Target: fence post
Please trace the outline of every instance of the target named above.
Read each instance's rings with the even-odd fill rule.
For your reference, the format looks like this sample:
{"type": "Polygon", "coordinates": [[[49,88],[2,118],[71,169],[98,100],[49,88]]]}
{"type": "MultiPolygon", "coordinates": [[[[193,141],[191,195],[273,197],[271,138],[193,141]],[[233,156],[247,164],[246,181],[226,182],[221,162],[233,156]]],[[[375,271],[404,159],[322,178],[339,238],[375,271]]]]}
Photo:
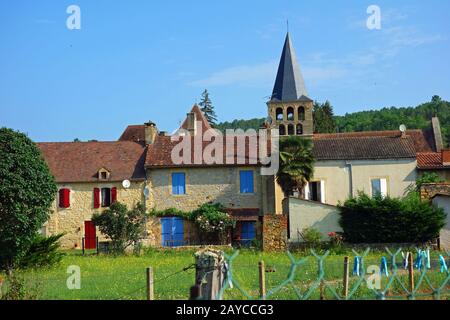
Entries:
{"type": "Polygon", "coordinates": [[[85,237],[83,237],[82,240],[82,253],[84,257],[85,254],[85,237]]]}
{"type": "Polygon", "coordinates": [[[347,256],[345,257],[344,258],[344,267],[343,286],[343,296],[346,300],[348,297],[349,277],[349,257],[347,256]]]}
{"type": "Polygon", "coordinates": [[[152,267],[148,267],[146,270],[147,280],[147,300],[154,300],[154,282],[153,271],[152,267]]]}
{"type": "Polygon", "coordinates": [[[95,254],[99,255],[99,239],[100,238],[96,237],[96,245],[97,253],[95,254]]]}
{"type": "Polygon", "coordinates": [[[199,285],[195,285],[191,287],[190,292],[190,300],[198,300],[201,296],[201,286],[199,285]]]}
{"type": "Polygon", "coordinates": [[[205,300],[218,300],[218,295],[222,287],[224,278],[225,263],[224,252],[207,248],[199,251],[195,254],[196,262],[196,285],[200,286],[200,291],[201,295],[198,299],[205,300]]]}
{"type": "Polygon", "coordinates": [[[4,281],[4,277],[3,279],[0,275],[0,299],[1,299],[3,294],[2,292],[2,288],[4,281]]]}
{"type": "Polygon", "coordinates": [[[409,252],[408,270],[409,278],[409,290],[411,293],[409,297],[409,299],[413,300],[413,295],[412,293],[414,289],[414,265],[413,256],[412,252],[409,252]]]}
{"type": "Polygon", "coordinates": [[[324,285],[324,281],[323,278],[320,282],[319,291],[320,289],[320,300],[325,300],[325,293],[324,290],[325,292],[324,288],[325,289],[324,285]]]}
{"type": "Polygon", "coordinates": [[[265,299],[266,294],[265,275],[265,265],[264,261],[260,261],[259,264],[259,281],[260,293],[260,297],[263,299],[265,299]]]}

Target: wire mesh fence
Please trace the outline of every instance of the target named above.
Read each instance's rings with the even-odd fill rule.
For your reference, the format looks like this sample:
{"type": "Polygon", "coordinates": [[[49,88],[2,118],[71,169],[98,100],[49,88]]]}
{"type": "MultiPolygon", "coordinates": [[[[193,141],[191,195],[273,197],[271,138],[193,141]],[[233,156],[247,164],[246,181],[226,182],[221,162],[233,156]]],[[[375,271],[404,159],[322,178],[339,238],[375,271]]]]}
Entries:
{"type": "MultiPolygon", "coordinates": [[[[411,288],[411,275],[409,266],[405,266],[405,253],[400,249],[395,251],[373,252],[368,249],[363,252],[354,251],[348,254],[348,286],[345,286],[345,274],[344,255],[336,255],[329,252],[291,253],[271,255],[234,251],[225,256],[227,265],[226,272],[218,298],[225,300],[257,299],[278,300],[309,300],[401,299],[449,299],[450,293],[449,253],[433,251],[428,256],[420,254],[427,251],[417,249],[412,253],[414,257],[412,273],[414,284],[411,288]],[[258,259],[265,259],[263,271],[265,292],[261,295],[261,270],[258,266],[258,259]],[[379,286],[372,287],[368,284],[376,275],[379,279],[379,286]],[[378,267],[375,271],[369,267],[378,267]]],[[[26,288],[38,299],[96,300],[147,300],[148,281],[145,266],[152,266],[156,260],[143,257],[137,265],[131,265],[130,258],[111,259],[103,264],[95,265],[105,257],[86,256],[82,258],[84,265],[81,272],[81,288],[77,290],[69,290],[67,283],[70,276],[64,268],[43,272],[39,270],[18,272],[18,276],[24,279],[26,288]]],[[[165,253],[155,270],[152,281],[155,299],[174,300],[185,300],[190,298],[190,289],[196,279],[196,268],[193,255],[186,255],[181,259],[177,253],[165,253]]]]}

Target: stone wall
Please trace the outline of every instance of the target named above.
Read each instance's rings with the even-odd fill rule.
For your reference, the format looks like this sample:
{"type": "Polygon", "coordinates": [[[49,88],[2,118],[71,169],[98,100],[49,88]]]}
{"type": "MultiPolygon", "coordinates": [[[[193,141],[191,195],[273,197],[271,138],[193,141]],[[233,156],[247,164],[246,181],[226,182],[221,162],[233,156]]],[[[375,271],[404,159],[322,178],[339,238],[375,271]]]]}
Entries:
{"type": "Polygon", "coordinates": [[[263,217],[262,235],[263,249],[265,251],[283,251],[287,250],[287,237],[288,219],[286,215],[278,215],[268,214],[263,217]]]}
{"type": "Polygon", "coordinates": [[[150,191],[150,200],[152,207],[158,210],[164,210],[170,208],[186,211],[191,211],[196,209],[203,204],[209,202],[220,203],[226,207],[231,209],[236,208],[257,208],[262,209],[262,179],[260,175],[260,171],[258,167],[215,167],[213,168],[196,168],[174,169],[153,169],[147,171],[147,180],[150,191]],[[241,194],[239,183],[239,170],[254,170],[254,193],[248,194],[241,194]],[[173,172],[184,172],[186,175],[186,194],[182,195],[173,195],[172,190],[171,177],[173,172]]]}
{"type": "Polygon", "coordinates": [[[445,194],[450,195],[450,183],[437,183],[435,184],[426,184],[422,185],[422,187],[420,191],[421,199],[430,199],[434,197],[435,195],[440,194],[445,194]]]}
{"type": "MultiPolygon", "coordinates": [[[[57,189],[64,188],[68,188],[71,190],[70,197],[70,208],[59,208],[58,201],[58,193],[54,202],[51,207],[51,213],[49,221],[45,224],[42,231],[44,235],[52,235],[62,233],[66,233],[61,240],[62,247],[66,249],[81,248],[84,234],[84,222],[91,220],[93,214],[101,212],[106,208],[94,209],[93,198],[93,192],[94,188],[111,187],[117,187],[117,200],[125,204],[130,208],[140,202],[145,204],[145,199],[143,195],[143,190],[145,182],[132,182],[129,189],[124,189],[121,182],[97,183],[77,183],[59,184],[57,189]]],[[[152,233],[149,229],[149,237],[153,242],[157,236],[152,233]]],[[[106,238],[97,231],[100,242],[106,238]]]]}

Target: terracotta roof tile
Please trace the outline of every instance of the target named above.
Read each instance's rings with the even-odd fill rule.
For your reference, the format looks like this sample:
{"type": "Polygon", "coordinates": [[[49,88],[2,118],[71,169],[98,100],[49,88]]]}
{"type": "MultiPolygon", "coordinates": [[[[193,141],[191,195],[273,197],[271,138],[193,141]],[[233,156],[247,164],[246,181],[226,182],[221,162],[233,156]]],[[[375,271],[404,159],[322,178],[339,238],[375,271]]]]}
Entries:
{"type": "MultiPolygon", "coordinates": [[[[181,137],[180,136],[180,141],[172,141],[170,136],[158,136],[153,144],[148,146],[148,150],[145,163],[146,167],[184,167],[219,166],[249,166],[260,165],[258,159],[258,153],[256,153],[256,157],[249,152],[249,138],[245,139],[245,153],[243,157],[238,159],[243,163],[238,163],[237,142],[237,136],[234,137],[234,149],[229,151],[226,148],[226,143],[224,143],[222,151],[223,153],[222,161],[219,163],[209,164],[204,161],[203,156],[200,163],[195,163],[194,155],[195,151],[194,145],[195,145],[194,136],[190,136],[191,142],[191,146],[190,163],[177,164],[172,161],[172,151],[174,147],[182,141],[181,139],[185,139],[187,137],[181,137]],[[231,164],[226,162],[227,155],[231,157],[233,160],[231,164]]],[[[201,146],[202,150],[201,155],[205,150],[205,148],[212,142],[203,141],[201,146]]],[[[257,149],[256,152],[260,152],[257,149]]]]}
{"type": "Polygon", "coordinates": [[[111,172],[109,181],[121,181],[126,179],[133,180],[145,179],[144,161],[145,161],[146,148],[142,144],[126,141],[118,141],[114,142],[82,142],[60,143],[38,143],[38,147],[40,148],[49,167],[57,182],[83,182],[98,181],[97,174],[99,169],[105,168],[111,172]]]}
{"type": "MultiPolygon", "coordinates": [[[[411,137],[415,148],[416,152],[431,152],[435,151],[434,140],[431,130],[407,130],[406,135],[411,137]]],[[[366,137],[400,137],[401,135],[400,131],[366,131],[364,132],[350,132],[346,133],[324,134],[315,134],[313,139],[345,138],[366,137]]]]}
{"type": "Polygon", "coordinates": [[[442,153],[432,152],[428,152],[426,153],[418,153],[417,156],[417,167],[420,169],[450,169],[450,165],[445,165],[443,164],[442,153]]]}
{"type": "MultiPolygon", "coordinates": [[[[200,121],[202,124],[202,131],[204,134],[207,130],[212,128],[208,121],[201,110],[198,105],[194,105],[191,110],[190,112],[192,112],[196,114],[196,121],[200,121]]],[[[186,118],[180,127],[180,129],[188,130],[188,119],[186,118]]]]}
{"type": "Polygon", "coordinates": [[[122,134],[120,138],[119,137],[119,141],[128,141],[141,142],[145,142],[145,125],[129,125],[122,134]]]}
{"type": "Polygon", "coordinates": [[[313,153],[316,160],[358,160],[381,159],[415,158],[416,154],[413,137],[409,136],[403,138],[400,136],[374,136],[363,134],[361,135],[315,135],[313,138],[313,153]]]}

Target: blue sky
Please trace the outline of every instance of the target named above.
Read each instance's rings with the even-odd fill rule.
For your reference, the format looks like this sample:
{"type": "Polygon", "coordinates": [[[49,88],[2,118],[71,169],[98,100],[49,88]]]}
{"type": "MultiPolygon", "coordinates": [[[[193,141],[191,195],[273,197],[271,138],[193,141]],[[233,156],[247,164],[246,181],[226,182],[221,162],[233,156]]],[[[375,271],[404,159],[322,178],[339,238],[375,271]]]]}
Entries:
{"type": "Polygon", "coordinates": [[[83,139],[116,140],[127,125],[155,121],[161,130],[171,131],[175,129],[205,88],[209,90],[220,121],[266,117],[266,101],[271,92],[286,31],[286,19],[311,98],[321,101],[330,100],[334,106],[336,114],[389,106],[413,106],[429,100],[434,93],[450,101],[450,18],[450,4],[449,0],[370,1],[358,0],[228,1],[195,0],[189,1],[104,1],[0,0],[0,125],[26,132],[35,141],[71,141],[75,138],[83,139]],[[382,16],[382,30],[370,30],[366,27],[367,7],[372,4],[379,5],[382,16]],[[66,29],[67,7],[73,3],[81,8],[81,30],[66,29]]]}

